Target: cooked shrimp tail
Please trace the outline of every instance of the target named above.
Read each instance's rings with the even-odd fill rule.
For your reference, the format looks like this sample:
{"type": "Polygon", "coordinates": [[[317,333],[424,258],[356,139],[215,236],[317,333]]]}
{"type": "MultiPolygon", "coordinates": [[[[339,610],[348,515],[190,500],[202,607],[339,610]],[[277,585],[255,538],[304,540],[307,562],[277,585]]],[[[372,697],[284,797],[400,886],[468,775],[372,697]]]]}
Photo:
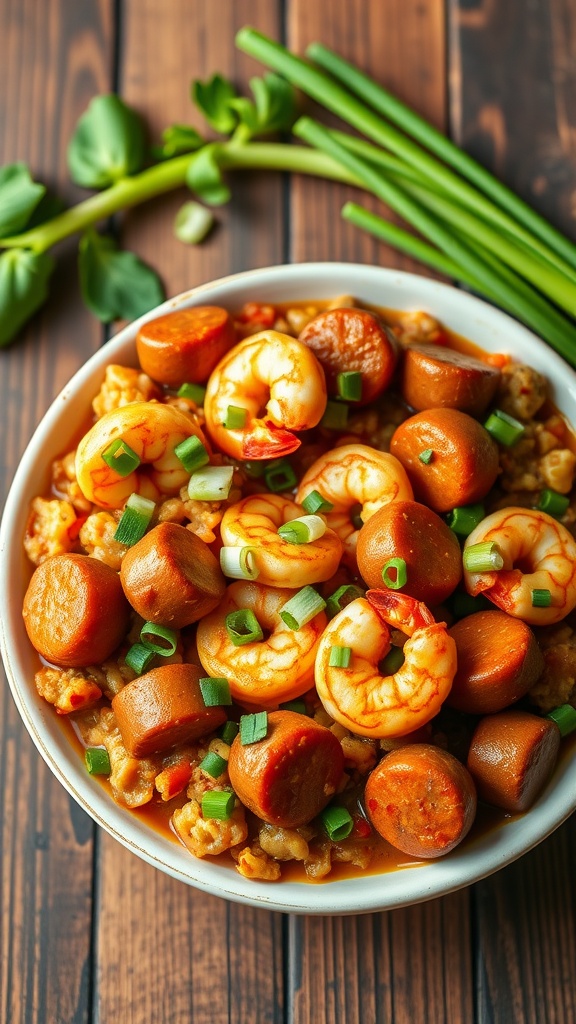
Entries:
{"type": "Polygon", "coordinates": [[[242,431],[242,458],[248,460],[274,459],[287,456],[297,450],[302,443],[293,433],[266,420],[253,419],[248,429],[242,431]]]}
{"type": "Polygon", "coordinates": [[[418,629],[432,625],[436,620],[426,605],[407,595],[391,590],[375,590],[367,590],[366,598],[387,624],[394,626],[411,636],[418,629]]]}

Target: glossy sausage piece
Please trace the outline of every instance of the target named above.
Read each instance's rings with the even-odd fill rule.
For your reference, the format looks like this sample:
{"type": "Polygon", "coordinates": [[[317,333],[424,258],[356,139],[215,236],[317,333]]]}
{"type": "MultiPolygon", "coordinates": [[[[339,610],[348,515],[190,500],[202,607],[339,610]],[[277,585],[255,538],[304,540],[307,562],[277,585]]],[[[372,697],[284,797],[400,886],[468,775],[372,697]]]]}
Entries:
{"type": "Polygon", "coordinates": [[[242,803],[267,823],[286,828],[294,828],[310,822],[327,804],[336,791],[342,777],[344,758],[340,742],[329,730],[303,715],[289,711],[276,711],[268,714],[268,734],[263,740],[243,746],[238,735],[232,744],[228,765],[231,783],[242,803]]]}
{"type": "Polygon", "coordinates": [[[235,332],[232,319],[225,309],[214,306],[201,306],[188,309],[176,310],[147,322],[139,329],[136,342],[138,358],[142,368],[152,379],[172,388],[177,388],[187,382],[205,383],[218,362],[235,342],[235,332]]]}
{"type": "Polygon", "coordinates": [[[195,622],[216,608],[224,594],[226,583],[215,556],[204,542],[185,527],[171,523],[161,523],[148,533],[126,553],[122,562],[120,577],[125,594],[133,608],[146,620],[178,629],[195,622]]]}
{"type": "Polygon", "coordinates": [[[544,669],[544,659],[533,633],[526,623],[499,610],[486,610],[469,615],[455,624],[449,631],[457,646],[458,668],[447,703],[461,712],[483,715],[501,711],[524,696],[537,680],[544,669]]]}
{"type": "Polygon", "coordinates": [[[401,390],[406,403],[418,411],[439,407],[456,409],[479,417],[486,409],[494,397],[500,378],[500,371],[476,358],[445,347],[428,344],[414,344],[406,347],[403,358],[401,380],[401,390]]]}
{"type": "Polygon", "coordinates": [[[467,766],[476,784],[479,798],[513,813],[527,810],[534,802],[550,778],[557,759],[560,746],[560,732],[555,722],[520,710],[509,710],[483,718],[475,730],[468,755],[467,766]]]}
{"type": "Polygon", "coordinates": [[[462,562],[460,546],[454,533],[438,515],[424,505],[411,501],[394,501],[377,511],[362,527],[358,535],[357,550],[358,567],[362,576],[369,587],[381,589],[383,584],[382,569],[390,559],[397,557],[405,559],[407,571],[407,583],[401,588],[402,592],[429,606],[437,605],[446,599],[456,587],[462,575],[462,562]]]}
{"type": "Polygon", "coordinates": [[[448,511],[455,507],[478,502],[489,492],[498,474],[498,447],[482,425],[467,414],[453,409],[431,409],[415,415],[403,422],[396,430],[391,441],[391,452],[404,466],[417,499],[440,513],[448,511]],[[429,463],[422,462],[419,456],[430,449],[432,453],[429,463]]]}
{"type": "Polygon", "coordinates": [[[205,707],[199,684],[202,673],[195,665],[183,664],[170,664],[152,670],[129,683],[113,698],[112,703],[124,745],[133,757],[145,757],[168,750],[178,745],[208,734],[226,721],[226,711],[219,706],[205,707]]]}
{"type": "Polygon", "coordinates": [[[341,308],[322,312],[308,323],[299,336],[299,340],[311,348],[325,371],[328,391],[332,395],[337,394],[336,376],[342,372],[362,372],[362,404],[372,401],[388,386],[394,372],[399,348],[393,334],[377,317],[365,310],[350,308],[341,308]]]}
{"type": "Polygon", "coordinates": [[[365,793],[365,806],[370,819],[376,830],[392,845],[410,856],[427,859],[439,857],[451,851],[467,834],[474,820],[477,802],[474,784],[466,768],[453,756],[440,748],[427,744],[415,744],[387,753],[368,778],[365,793]]]}
{"type": "Polygon", "coordinates": [[[23,613],[26,629],[32,645],[48,662],[67,667],[81,667],[105,661],[120,643],[128,629],[130,609],[123,592],[117,572],[104,563],[87,555],[73,554],[60,554],[49,558],[38,566],[33,575],[24,598],[23,613]]]}

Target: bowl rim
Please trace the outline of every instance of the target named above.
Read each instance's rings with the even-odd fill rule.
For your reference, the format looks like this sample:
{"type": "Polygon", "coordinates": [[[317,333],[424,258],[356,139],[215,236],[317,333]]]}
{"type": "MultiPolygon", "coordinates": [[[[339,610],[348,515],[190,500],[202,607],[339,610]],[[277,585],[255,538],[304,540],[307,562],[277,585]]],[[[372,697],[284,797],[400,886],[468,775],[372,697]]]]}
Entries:
{"type": "MultiPolygon", "coordinates": [[[[446,858],[406,865],[391,871],[319,883],[283,881],[272,886],[243,878],[230,867],[195,858],[119,805],[84,772],[82,762],[57,723],[53,723],[64,740],[64,747],[56,741],[49,722],[54,713],[35,693],[33,683],[27,683],[16,637],[23,631],[20,608],[11,599],[11,581],[19,582],[14,542],[20,547],[23,530],[22,497],[45,438],[49,437],[66,410],[66,406],[122,348],[132,346],[140,324],[172,310],[201,303],[211,293],[253,286],[272,294],[290,282],[300,289],[314,291],[314,279],[333,276],[332,297],[347,279],[361,276],[371,287],[386,286],[399,291],[397,308],[402,308],[402,293],[417,292],[421,309],[438,301],[496,333],[501,346],[507,337],[515,339],[513,348],[527,350],[530,363],[534,353],[573,401],[576,422],[576,373],[537,336],[505,313],[473,295],[437,280],[398,270],[353,263],[312,262],[260,268],[226,276],[178,294],[122,329],[81,366],[53,401],[31,437],[19,465],[6,500],[0,530],[0,646],[11,691],[21,717],[40,755],[68,792],[95,821],[132,853],[177,879],[227,899],[272,910],[306,914],[358,914],[406,906],[453,892],[485,877],[529,851],[562,824],[576,808],[576,759],[564,756],[547,788],[529,812],[481,835],[446,858]],[[66,746],[72,757],[66,760],[66,746]],[[64,765],[58,758],[64,752],[64,765]]],[[[437,311],[438,316],[450,323],[449,313],[437,311]]]]}

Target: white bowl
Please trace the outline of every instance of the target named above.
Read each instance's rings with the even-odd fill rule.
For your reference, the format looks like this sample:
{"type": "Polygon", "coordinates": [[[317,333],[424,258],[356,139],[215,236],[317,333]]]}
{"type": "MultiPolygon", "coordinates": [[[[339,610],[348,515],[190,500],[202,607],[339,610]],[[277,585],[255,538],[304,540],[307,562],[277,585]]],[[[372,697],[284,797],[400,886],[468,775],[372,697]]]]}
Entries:
{"type": "Polygon", "coordinates": [[[556,405],[576,424],[576,374],[539,339],[505,314],[466,293],[430,279],[391,270],[351,264],[303,264],[268,268],[234,275],[184,293],[120,332],[83,366],[55,400],[30,441],[9,493],[0,531],[0,643],[14,699],[35,745],[57,778],[94,820],[135,854],[174,877],[216,895],[270,909],[300,913],[331,914],[362,913],[412,904],[451,892],[496,871],[536,845],[562,823],[576,807],[576,758],[564,755],[546,791],[528,813],[478,837],[442,859],[381,874],[317,884],[295,882],[265,883],[246,880],[230,867],[193,858],[184,848],[148,827],[138,816],[116,805],[103,788],[88,775],[76,751],[71,747],[51,708],[38,696],[33,683],[36,660],[23,627],[21,607],[28,572],[22,542],[27,506],[37,492],[51,460],[64,452],[85,421],[86,411],[101,382],[107,363],[136,364],[134,341],[140,322],[172,309],[210,303],[236,309],[249,299],[266,302],[330,298],[345,293],[384,307],[425,310],[488,351],[508,352],[547,375],[556,405]]]}

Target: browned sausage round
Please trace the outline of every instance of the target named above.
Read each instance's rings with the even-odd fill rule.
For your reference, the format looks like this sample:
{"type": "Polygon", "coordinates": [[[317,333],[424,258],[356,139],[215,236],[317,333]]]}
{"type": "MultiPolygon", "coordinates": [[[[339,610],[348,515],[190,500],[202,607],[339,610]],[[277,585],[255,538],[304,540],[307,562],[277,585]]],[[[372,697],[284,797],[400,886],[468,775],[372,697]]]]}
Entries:
{"type": "Polygon", "coordinates": [[[445,347],[428,344],[413,344],[406,348],[403,358],[401,381],[402,394],[407,404],[419,411],[437,407],[452,408],[477,416],[484,412],[494,397],[500,378],[500,371],[476,358],[445,347]]]}
{"type": "Polygon", "coordinates": [[[197,621],[216,608],[225,591],[226,583],[215,556],[204,542],[185,527],[171,523],[161,523],[148,533],[136,544],[128,550],[122,562],[120,575],[122,586],[131,605],[144,619],[178,629],[197,621]]]}
{"type": "Polygon", "coordinates": [[[470,775],[461,763],[448,752],[429,744],[414,744],[391,752],[383,758],[368,778],[365,791],[366,810],[375,828],[390,844],[411,856],[428,859],[441,856],[451,851],[467,834],[474,820],[476,809],[476,791],[470,775]]]}
{"type": "Polygon", "coordinates": [[[362,405],[373,400],[389,385],[396,365],[398,346],[393,334],[376,316],[364,310],[351,308],[342,308],[326,311],[313,318],[305,327],[298,338],[311,348],[325,371],[329,394],[337,394],[336,376],[342,372],[360,372],[362,376],[362,405]]]}
{"type": "Polygon", "coordinates": [[[48,662],[67,667],[81,667],[105,661],[120,643],[128,629],[130,609],[123,592],[117,572],[104,563],[87,555],[73,554],[59,554],[49,558],[36,568],[25,595],[23,609],[24,622],[32,645],[48,662]]]}
{"type": "Polygon", "coordinates": [[[342,777],[344,758],[340,742],[329,730],[303,715],[289,711],[276,711],[268,714],[268,734],[263,740],[243,746],[238,735],[232,744],[228,765],[230,780],[235,791],[244,805],[269,824],[287,828],[294,828],[308,823],[325,807],[335,792],[342,777]]]}
{"type": "Polygon", "coordinates": [[[447,702],[450,706],[467,713],[483,715],[501,711],[524,696],[539,677],[544,667],[544,658],[533,634],[526,622],[495,609],[474,613],[460,620],[448,631],[456,643],[458,667],[447,702]]]}
{"type": "Polygon", "coordinates": [[[161,752],[209,733],[223,724],[227,717],[224,708],[217,706],[205,707],[198,679],[204,674],[193,664],[170,664],[153,669],[129,683],[113,698],[112,705],[124,745],[133,757],[144,757],[161,752]]]}
{"type": "Polygon", "coordinates": [[[225,309],[214,306],[201,306],[188,309],[176,310],[149,321],[140,328],[137,337],[137,352],[141,367],[153,379],[174,389],[187,382],[204,383],[227,350],[236,342],[233,320],[225,309]]]}
{"type": "Polygon", "coordinates": [[[527,810],[534,802],[550,778],[557,759],[560,746],[560,732],[555,722],[520,710],[509,710],[485,717],[479,723],[473,735],[467,762],[468,768],[476,784],[479,798],[513,813],[527,810]]]}
{"type": "Polygon", "coordinates": [[[434,409],[419,413],[404,421],[396,430],[391,441],[390,451],[404,466],[413,488],[415,497],[438,512],[446,512],[455,507],[479,502],[492,487],[498,474],[498,449],[496,443],[481,424],[465,413],[452,409],[434,409]],[[419,455],[431,450],[430,462],[422,462],[419,455]]]}
{"type": "Polygon", "coordinates": [[[462,575],[462,560],[460,546],[454,533],[438,515],[424,505],[411,501],[394,501],[380,509],[363,525],[358,535],[357,556],[359,570],[367,585],[377,589],[382,588],[382,569],[389,559],[400,556],[406,562],[407,582],[402,588],[402,592],[430,606],[437,605],[446,599],[456,587],[462,575]]]}

